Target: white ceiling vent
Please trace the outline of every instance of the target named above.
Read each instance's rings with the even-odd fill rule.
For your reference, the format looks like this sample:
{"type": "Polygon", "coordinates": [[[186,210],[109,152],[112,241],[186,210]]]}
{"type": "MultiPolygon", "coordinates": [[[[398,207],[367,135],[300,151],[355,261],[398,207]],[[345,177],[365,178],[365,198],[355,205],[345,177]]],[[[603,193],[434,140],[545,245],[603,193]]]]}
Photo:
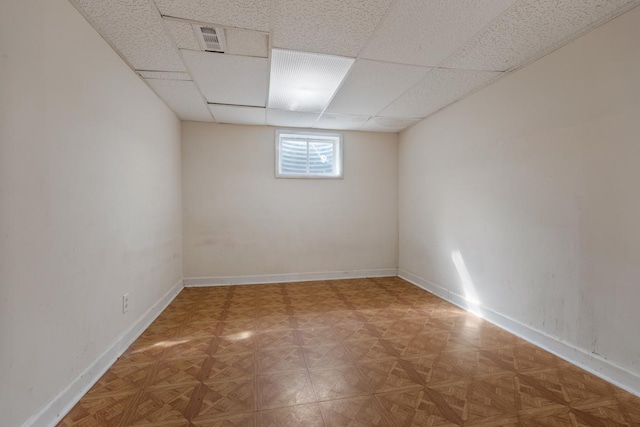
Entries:
{"type": "Polygon", "coordinates": [[[194,24],[194,29],[198,38],[200,46],[203,51],[224,53],[227,47],[226,44],[225,33],[223,28],[217,28],[209,26],[197,25],[194,24]]]}

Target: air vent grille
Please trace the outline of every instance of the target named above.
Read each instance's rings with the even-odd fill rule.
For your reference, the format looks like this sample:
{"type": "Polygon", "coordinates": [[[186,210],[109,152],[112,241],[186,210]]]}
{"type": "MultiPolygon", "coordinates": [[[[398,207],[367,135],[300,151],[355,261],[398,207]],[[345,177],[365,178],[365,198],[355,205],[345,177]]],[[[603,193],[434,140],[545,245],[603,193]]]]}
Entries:
{"type": "Polygon", "coordinates": [[[195,30],[199,37],[200,46],[204,51],[225,53],[226,49],[226,42],[224,33],[224,29],[205,26],[196,26],[195,30]]]}

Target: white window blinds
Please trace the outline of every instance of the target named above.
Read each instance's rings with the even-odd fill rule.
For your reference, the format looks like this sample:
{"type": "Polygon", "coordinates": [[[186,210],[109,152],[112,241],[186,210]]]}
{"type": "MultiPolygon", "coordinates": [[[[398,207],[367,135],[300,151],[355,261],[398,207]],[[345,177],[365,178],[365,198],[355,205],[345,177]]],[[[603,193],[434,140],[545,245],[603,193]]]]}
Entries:
{"type": "Polygon", "coordinates": [[[342,176],[341,158],[342,146],[342,135],[333,133],[278,131],[276,139],[276,177],[307,178],[336,178],[342,176]]]}

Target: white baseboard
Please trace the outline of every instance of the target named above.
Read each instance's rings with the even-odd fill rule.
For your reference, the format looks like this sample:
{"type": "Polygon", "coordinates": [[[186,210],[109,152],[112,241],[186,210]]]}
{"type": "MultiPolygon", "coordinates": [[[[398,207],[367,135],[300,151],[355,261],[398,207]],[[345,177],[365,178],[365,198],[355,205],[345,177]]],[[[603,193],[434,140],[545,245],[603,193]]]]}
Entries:
{"type": "Polygon", "coordinates": [[[145,313],[126,331],[122,334],[73,381],[66,387],[41,410],[26,421],[22,427],[54,427],[102,376],[122,354],[158,316],[173,300],[183,287],[183,281],[180,280],[155,304],[145,313]]]}
{"type": "Polygon", "coordinates": [[[278,274],[258,275],[236,276],[200,277],[184,278],[184,287],[220,286],[227,285],[260,284],[277,283],[343,279],[397,276],[397,268],[388,268],[386,269],[358,270],[306,273],[292,273],[278,274]]]}
{"type": "Polygon", "coordinates": [[[403,270],[398,270],[398,276],[417,286],[483,318],[501,328],[577,366],[635,395],[640,397],[640,376],[599,356],[533,328],[484,306],[471,303],[462,296],[434,283],[403,270]]]}

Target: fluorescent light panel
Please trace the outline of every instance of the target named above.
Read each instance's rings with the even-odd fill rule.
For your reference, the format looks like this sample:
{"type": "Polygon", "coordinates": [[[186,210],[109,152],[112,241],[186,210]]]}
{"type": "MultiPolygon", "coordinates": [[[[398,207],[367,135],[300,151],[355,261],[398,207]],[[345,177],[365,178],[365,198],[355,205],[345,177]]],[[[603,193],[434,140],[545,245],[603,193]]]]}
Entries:
{"type": "Polygon", "coordinates": [[[272,51],[269,95],[268,106],[275,109],[295,111],[320,112],[326,107],[354,62],[352,58],[303,52],[274,49],[272,51]]]}

